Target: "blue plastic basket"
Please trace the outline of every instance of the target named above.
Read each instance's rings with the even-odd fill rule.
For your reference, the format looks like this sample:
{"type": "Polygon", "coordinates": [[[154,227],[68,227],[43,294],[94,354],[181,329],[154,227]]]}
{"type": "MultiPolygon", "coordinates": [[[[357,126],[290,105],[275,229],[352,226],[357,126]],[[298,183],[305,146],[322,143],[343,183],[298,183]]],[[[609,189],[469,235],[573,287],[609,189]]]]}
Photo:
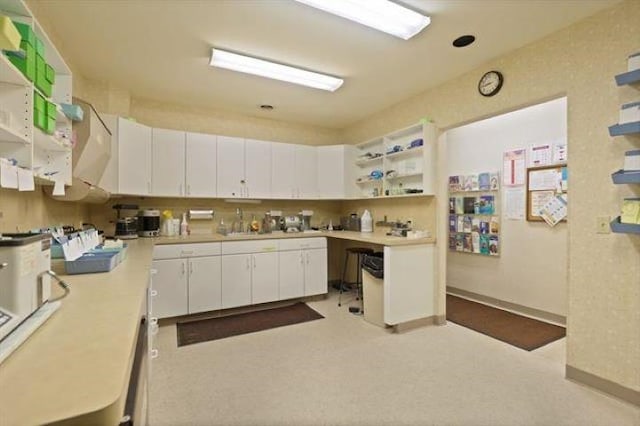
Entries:
{"type": "Polygon", "coordinates": [[[91,273],[108,272],[118,265],[119,252],[103,252],[101,253],[88,253],[73,261],[65,261],[65,270],[68,275],[91,273]]]}

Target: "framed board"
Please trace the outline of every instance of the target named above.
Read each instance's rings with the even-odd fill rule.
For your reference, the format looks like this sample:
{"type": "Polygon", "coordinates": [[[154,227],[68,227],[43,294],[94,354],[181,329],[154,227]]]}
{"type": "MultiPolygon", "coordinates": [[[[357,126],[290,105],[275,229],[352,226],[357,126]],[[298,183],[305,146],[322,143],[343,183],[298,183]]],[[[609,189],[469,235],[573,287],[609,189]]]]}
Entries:
{"type": "MultiPolygon", "coordinates": [[[[544,220],[539,214],[539,210],[551,199],[560,194],[563,194],[566,201],[567,197],[568,185],[568,171],[566,163],[555,165],[527,168],[526,191],[527,196],[526,215],[527,221],[537,221],[544,222],[544,220]]],[[[566,223],[566,218],[561,221],[566,223]]]]}

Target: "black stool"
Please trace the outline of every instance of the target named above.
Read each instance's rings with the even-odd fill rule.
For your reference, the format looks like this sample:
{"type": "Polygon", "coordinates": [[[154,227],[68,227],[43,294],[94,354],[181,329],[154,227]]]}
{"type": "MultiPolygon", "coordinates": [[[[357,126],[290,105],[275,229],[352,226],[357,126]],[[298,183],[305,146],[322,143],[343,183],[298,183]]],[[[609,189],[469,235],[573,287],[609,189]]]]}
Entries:
{"type": "MultiPolygon", "coordinates": [[[[341,306],[341,296],[345,289],[345,281],[349,259],[350,255],[355,255],[357,260],[356,284],[356,300],[361,300],[362,282],[362,263],[365,255],[369,255],[374,253],[373,249],[361,247],[351,247],[346,249],[345,261],[344,264],[342,277],[340,285],[340,292],[338,306],[341,306]]],[[[359,312],[363,310],[361,305],[359,312]]]]}

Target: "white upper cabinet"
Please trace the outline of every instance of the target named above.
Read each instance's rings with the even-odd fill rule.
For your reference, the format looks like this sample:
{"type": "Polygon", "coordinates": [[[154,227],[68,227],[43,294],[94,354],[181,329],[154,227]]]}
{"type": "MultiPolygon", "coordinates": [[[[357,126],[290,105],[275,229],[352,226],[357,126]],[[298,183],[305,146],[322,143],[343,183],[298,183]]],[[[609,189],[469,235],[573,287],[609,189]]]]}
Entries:
{"type": "Polygon", "coordinates": [[[137,195],[150,195],[151,191],[152,161],[152,132],[150,127],[122,118],[118,118],[118,158],[119,166],[118,180],[119,188],[118,193],[122,194],[137,195]]]}
{"type": "Polygon", "coordinates": [[[240,198],[245,196],[245,156],[244,139],[224,136],[217,136],[217,193],[218,197],[227,198],[240,198]]]}
{"type": "Polygon", "coordinates": [[[295,145],[295,175],[296,189],[295,198],[311,199],[318,198],[317,165],[317,148],[313,146],[295,145]]]}
{"type": "Polygon", "coordinates": [[[217,193],[217,137],[213,135],[194,133],[187,133],[185,155],[186,159],[185,180],[186,188],[185,195],[189,197],[216,197],[217,193]]]}
{"type": "Polygon", "coordinates": [[[185,175],[185,132],[181,131],[154,128],[152,131],[152,176],[151,195],[158,196],[183,196],[185,192],[185,187],[184,183],[185,175]]]}
{"type": "Polygon", "coordinates": [[[272,198],[285,199],[295,198],[297,188],[295,180],[295,145],[291,144],[277,143],[272,143],[272,155],[271,159],[272,171],[271,190],[272,194],[272,198]]]}
{"type": "Polygon", "coordinates": [[[119,192],[119,161],[118,138],[118,117],[113,115],[105,115],[101,115],[105,124],[112,134],[111,139],[111,155],[104,172],[98,184],[98,186],[108,192],[116,194],[119,192]]]}
{"type": "Polygon", "coordinates": [[[347,163],[346,159],[347,146],[343,145],[335,145],[331,146],[321,146],[317,148],[317,165],[318,198],[329,199],[337,199],[348,198],[346,185],[347,179],[347,170],[351,163],[347,163]]]}
{"type": "Polygon", "coordinates": [[[271,181],[272,177],[272,143],[268,142],[248,139],[245,142],[245,197],[252,198],[270,198],[272,195],[271,181]]]}

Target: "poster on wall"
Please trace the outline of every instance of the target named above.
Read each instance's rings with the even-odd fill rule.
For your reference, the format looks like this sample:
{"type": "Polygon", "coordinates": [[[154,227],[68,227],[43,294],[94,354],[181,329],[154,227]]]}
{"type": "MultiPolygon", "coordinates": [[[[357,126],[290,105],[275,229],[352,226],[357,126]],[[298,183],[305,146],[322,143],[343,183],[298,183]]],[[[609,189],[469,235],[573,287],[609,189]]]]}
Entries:
{"type": "Polygon", "coordinates": [[[563,194],[552,197],[540,210],[539,214],[549,226],[553,227],[567,216],[567,207],[566,196],[563,194]]]}
{"type": "Polygon", "coordinates": [[[504,215],[509,220],[523,220],[525,217],[525,191],[524,187],[505,188],[504,207],[504,215]]]}
{"type": "Polygon", "coordinates": [[[543,166],[551,164],[552,160],[552,144],[541,144],[539,145],[531,145],[529,152],[529,157],[530,167],[534,167],[543,166]]]}
{"type": "Polygon", "coordinates": [[[567,145],[563,143],[564,144],[556,144],[554,147],[554,155],[553,159],[554,163],[566,163],[568,158],[568,156],[567,145]]]}
{"type": "Polygon", "coordinates": [[[525,184],[526,156],[526,149],[517,149],[519,150],[506,151],[503,155],[503,181],[505,186],[519,186],[525,184]]]}

